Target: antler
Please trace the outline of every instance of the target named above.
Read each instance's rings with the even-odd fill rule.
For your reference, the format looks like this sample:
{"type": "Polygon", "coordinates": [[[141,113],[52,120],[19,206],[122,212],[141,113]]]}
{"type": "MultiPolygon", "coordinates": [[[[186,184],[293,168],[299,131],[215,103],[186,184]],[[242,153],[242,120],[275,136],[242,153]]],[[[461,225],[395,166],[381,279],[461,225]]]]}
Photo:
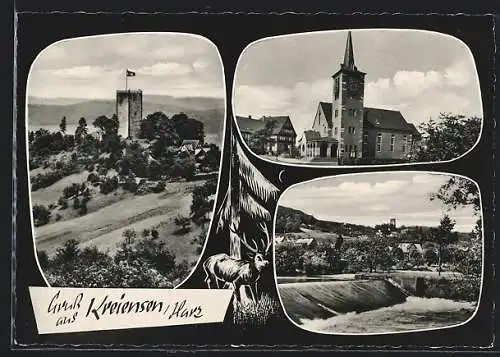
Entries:
{"type": "Polygon", "coordinates": [[[255,242],[253,242],[255,247],[251,247],[246,241],[246,236],[244,232],[243,234],[243,238],[245,239],[242,239],[238,236],[239,239],[242,244],[252,252],[257,254],[258,250],[257,246],[255,242]]]}
{"type": "MultiPolygon", "coordinates": [[[[265,233],[266,241],[267,241],[265,249],[265,254],[267,254],[271,246],[272,242],[269,236],[269,233],[267,228],[267,224],[265,222],[263,223],[259,223],[259,228],[265,233]]],[[[264,243],[262,239],[261,241],[264,243]]]]}
{"type": "Polygon", "coordinates": [[[243,238],[245,239],[240,238],[240,237],[237,233],[234,227],[234,223],[231,223],[230,228],[231,232],[234,233],[241,243],[248,249],[255,254],[256,252],[257,254],[258,249],[255,242],[254,243],[255,247],[251,247],[246,241],[246,236],[244,232],[243,234],[243,238]]]}

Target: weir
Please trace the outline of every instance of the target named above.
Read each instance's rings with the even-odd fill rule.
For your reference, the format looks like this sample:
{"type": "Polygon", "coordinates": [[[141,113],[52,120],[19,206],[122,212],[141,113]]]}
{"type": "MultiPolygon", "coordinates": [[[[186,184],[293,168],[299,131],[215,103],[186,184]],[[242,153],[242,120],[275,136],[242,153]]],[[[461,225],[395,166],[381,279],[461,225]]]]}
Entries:
{"type": "Polygon", "coordinates": [[[286,312],[295,322],[300,323],[301,319],[323,319],[350,312],[363,312],[393,305],[405,302],[408,294],[396,285],[384,279],[375,280],[370,279],[366,280],[334,281],[320,281],[293,283],[284,283],[278,285],[281,299],[286,312]]]}

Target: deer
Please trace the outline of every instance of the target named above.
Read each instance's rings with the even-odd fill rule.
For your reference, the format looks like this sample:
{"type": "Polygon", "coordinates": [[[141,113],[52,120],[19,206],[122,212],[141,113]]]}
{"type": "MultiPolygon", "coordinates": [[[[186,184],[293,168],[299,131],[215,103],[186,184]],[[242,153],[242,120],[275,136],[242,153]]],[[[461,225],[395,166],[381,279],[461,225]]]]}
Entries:
{"type": "Polygon", "coordinates": [[[230,227],[231,232],[235,234],[239,240],[250,252],[250,260],[236,259],[224,253],[213,255],[206,259],[203,266],[206,276],[205,282],[210,290],[211,284],[214,281],[218,290],[220,288],[219,281],[224,282],[223,288],[232,286],[239,301],[242,301],[239,294],[241,286],[248,286],[251,293],[251,299],[256,303],[257,295],[257,282],[260,278],[261,273],[264,268],[270,264],[266,257],[272,244],[267,228],[267,224],[259,224],[259,228],[265,233],[266,242],[261,238],[262,247],[261,252],[255,241],[253,241],[253,247],[248,244],[246,238],[245,233],[243,233],[243,240],[237,233],[233,226],[230,227]]]}

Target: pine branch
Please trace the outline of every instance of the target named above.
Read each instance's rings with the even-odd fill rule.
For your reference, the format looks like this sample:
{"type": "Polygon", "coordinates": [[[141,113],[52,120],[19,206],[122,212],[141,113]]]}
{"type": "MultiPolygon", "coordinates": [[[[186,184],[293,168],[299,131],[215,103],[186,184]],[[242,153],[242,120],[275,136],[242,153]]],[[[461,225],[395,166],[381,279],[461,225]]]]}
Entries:
{"type": "Polygon", "coordinates": [[[217,227],[217,231],[218,231],[223,228],[225,224],[228,220],[230,216],[231,208],[230,191],[230,187],[228,187],[222,204],[219,210],[218,216],[219,216],[217,227]]]}
{"type": "Polygon", "coordinates": [[[236,145],[239,161],[239,175],[240,179],[244,181],[248,187],[252,190],[252,192],[262,200],[266,202],[270,199],[277,199],[279,191],[276,187],[263,176],[251,163],[243,152],[238,142],[237,141],[236,145]]]}
{"type": "Polygon", "coordinates": [[[270,213],[255,200],[247,189],[240,183],[240,206],[245,213],[249,214],[253,218],[257,218],[262,219],[268,221],[272,219],[270,213]]]}

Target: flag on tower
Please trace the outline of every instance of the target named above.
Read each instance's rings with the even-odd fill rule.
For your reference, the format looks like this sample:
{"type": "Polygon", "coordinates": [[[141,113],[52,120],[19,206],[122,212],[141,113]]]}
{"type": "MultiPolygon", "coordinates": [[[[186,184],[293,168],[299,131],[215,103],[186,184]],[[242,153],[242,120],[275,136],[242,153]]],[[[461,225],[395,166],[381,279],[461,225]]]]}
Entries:
{"type": "Polygon", "coordinates": [[[129,77],[133,77],[137,74],[136,73],[127,69],[126,72],[126,76],[129,77]]]}

